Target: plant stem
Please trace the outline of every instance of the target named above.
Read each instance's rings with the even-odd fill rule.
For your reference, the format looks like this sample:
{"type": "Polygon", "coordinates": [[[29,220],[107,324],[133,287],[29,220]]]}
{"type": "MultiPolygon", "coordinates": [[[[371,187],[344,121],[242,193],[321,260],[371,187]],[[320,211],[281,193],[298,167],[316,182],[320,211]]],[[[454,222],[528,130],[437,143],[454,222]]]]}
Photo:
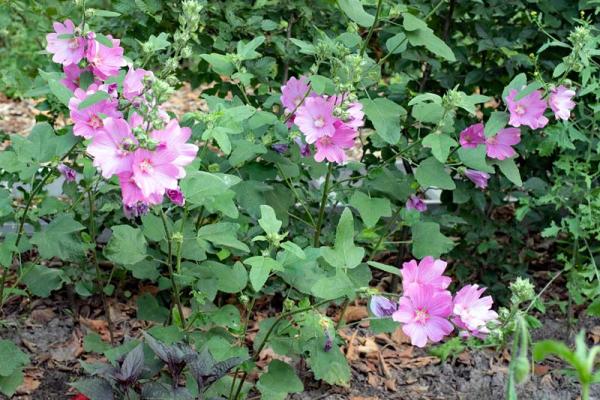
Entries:
{"type": "Polygon", "coordinates": [[[333,163],[329,162],[328,171],[325,180],[323,188],[323,193],[320,206],[318,218],[315,231],[313,243],[313,247],[318,247],[320,243],[320,239],[321,229],[323,221],[325,210],[329,189],[329,185],[331,177],[333,170],[333,163]]]}
{"type": "MultiPolygon", "coordinates": [[[[309,311],[317,308],[327,303],[336,299],[330,300],[324,300],[315,304],[311,306],[282,313],[274,322],[266,333],[264,338],[254,354],[252,358],[252,361],[256,362],[259,358],[262,351],[266,345],[270,336],[273,332],[279,323],[284,319],[290,316],[300,313],[309,311]]],[[[237,399],[242,390],[243,386],[248,374],[247,372],[244,372],[241,378],[240,383],[238,387],[234,396],[229,399],[230,400],[237,399]]]]}
{"type": "Polygon", "coordinates": [[[360,52],[360,53],[361,58],[364,54],[369,43],[375,28],[378,22],[381,10],[382,2],[382,0],[378,0],[374,21],[370,28],[366,38],[361,47],[360,52]]]}
{"type": "Polygon", "coordinates": [[[589,400],[590,392],[590,387],[589,383],[581,383],[581,400],[589,400]]]}
{"type": "Polygon", "coordinates": [[[170,279],[173,291],[173,297],[175,301],[177,309],[179,314],[182,327],[185,327],[185,318],[183,312],[183,308],[181,302],[179,288],[175,280],[172,262],[172,239],[171,234],[169,230],[166,216],[163,209],[161,207],[161,217],[163,224],[164,231],[167,237],[168,255],[167,265],[170,279]]]}
{"type": "Polygon", "coordinates": [[[89,212],[88,228],[92,243],[92,257],[95,268],[97,285],[101,298],[109,331],[111,345],[114,345],[114,333],[112,321],[110,314],[110,309],[104,291],[104,286],[102,283],[102,279],[101,270],[98,262],[97,251],[96,234],[95,215],[94,211],[95,207],[95,198],[92,187],[88,187],[87,189],[89,212]]]}
{"type": "MultiPolygon", "coordinates": [[[[52,175],[55,169],[51,168],[42,179],[38,185],[32,190],[29,197],[26,202],[24,212],[20,219],[14,247],[18,254],[18,247],[24,232],[24,225],[27,218],[28,211],[30,210],[33,200],[44,186],[47,181],[52,175]]],[[[7,265],[3,270],[2,276],[0,279],[0,310],[4,303],[4,293],[5,285],[10,265],[7,265]]],[[[64,160],[70,156],[76,148],[79,143],[78,141],[70,148],[66,154],[62,157],[60,161],[64,160]]],[[[11,259],[15,257],[14,254],[11,259]]]]}
{"type": "Polygon", "coordinates": [[[389,236],[392,231],[393,226],[396,222],[397,219],[400,214],[402,207],[397,207],[399,208],[395,211],[387,225],[383,234],[379,238],[370,255],[368,261],[372,261],[377,253],[377,251],[384,240],[389,236]]]}

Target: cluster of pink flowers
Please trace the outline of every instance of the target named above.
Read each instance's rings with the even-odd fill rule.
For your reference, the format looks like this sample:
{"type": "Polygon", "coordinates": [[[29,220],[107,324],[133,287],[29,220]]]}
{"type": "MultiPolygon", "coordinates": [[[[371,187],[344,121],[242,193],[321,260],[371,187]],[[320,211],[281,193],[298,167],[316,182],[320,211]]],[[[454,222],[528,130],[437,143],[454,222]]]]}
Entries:
{"type": "Polygon", "coordinates": [[[370,308],[374,315],[381,318],[388,317],[402,324],[402,329],[405,334],[410,337],[412,345],[423,347],[429,342],[439,342],[453,331],[455,324],[459,329],[462,337],[473,336],[484,338],[489,332],[488,323],[496,321],[498,316],[491,308],[493,301],[490,296],[480,297],[486,288],[480,288],[476,285],[467,285],[458,291],[453,297],[448,288],[451,282],[451,278],[443,275],[446,268],[447,263],[429,256],[424,258],[419,262],[412,260],[403,264],[402,274],[403,294],[397,303],[382,296],[375,296],[371,299],[370,308]]]}
{"type": "Polygon", "coordinates": [[[195,159],[198,149],[196,145],[187,143],[191,136],[191,130],[186,127],[181,127],[176,119],[172,119],[154,102],[146,83],[155,77],[152,72],[130,66],[123,80],[120,94],[114,79],[127,64],[123,56],[124,51],[118,39],[113,39],[110,35],[105,37],[113,44],[109,47],[97,40],[98,35],[91,32],[82,37],[71,20],[66,20],[64,24],[54,23],[55,32],[47,35],[47,51],[53,54],[52,60],[63,65],[65,79],[61,82],[74,93],[69,102],[70,117],[73,121],[73,133],[90,141],[86,151],[93,159],[93,165],[99,169],[104,178],[109,179],[116,176],[121,186],[123,203],[128,215],[137,215],[146,211],[149,206],[161,203],[165,195],[178,205],[183,205],[185,200],[177,182],[186,175],[184,168],[195,159]],[[81,87],[80,77],[86,72],[92,75],[88,87],[81,87]],[[98,100],[87,106],[81,104],[94,95],[98,100]],[[123,115],[124,108],[129,110],[128,116],[123,115]],[[143,117],[141,109],[147,110],[143,117]]]}
{"type": "MultiPolygon", "coordinates": [[[[513,157],[517,154],[513,147],[521,141],[521,133],[519,127],[524,125],[534,129],[539,129],[545,127],[549,121],[544,115],[548,103],[554,113],[556,119],[569,120],[571,110],[576,106],[572,99],[575,95],[574,91],[561,85],[551,91],[547,101],[543,99],[543,94],[539,89],[516,101],[517,89],[511,90],[506,98],[506,102],[510,113],[509,123],[512,127],[501,129],[493,136],[485,138],[483,122],[471,125],[461,132],[459,140],[462,148],[475,148],[481,145],[485,145],[487,156],[492,159],[503,160],[513,157]]],[[[478,188],[486,189],[490,175],[485,172],[467,169],[464,173],[478,188]]]]}
{"type": "MultiPolygon", "coordinates": [[[[364,125],[364,114],[361,103],[348,101],[347,94],[332,96],[318,95],[310,90],[309,84],[305,77],[296,78],[292,77],[282,88],[281,101],[289,118],[290,125],[295,124],[303,135],[307,144],[314,144],[316,151],[314,157],[318,163],[326,160],[330,162],[341,163],[345,162],[347,158],[345,150],[353,147],[360,127],[364,125]]],[[[308,152],[303,148],[303,155],[308,152]]]]}

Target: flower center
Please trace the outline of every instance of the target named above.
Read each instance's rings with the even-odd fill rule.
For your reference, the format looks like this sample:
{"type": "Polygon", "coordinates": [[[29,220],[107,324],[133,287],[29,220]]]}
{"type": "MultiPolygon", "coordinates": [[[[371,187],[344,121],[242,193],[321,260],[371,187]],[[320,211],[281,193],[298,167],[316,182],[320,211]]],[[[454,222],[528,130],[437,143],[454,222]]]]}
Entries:
{"type": "Polygon", "coordinates": [[[147,160],[143,160],[139,165],[140,170],[144,173],[148,174],[152,173],[154,168],[151,163],[151,160],[145,159],[147,160]]]}
{"type": "Polygon", "coordinates": [[[121,156],[125,156],[126,154],[134,149],[135,145],[135,144],[131,138],[124,138],[121,142],[120,147],[119,145],[120,154],[121,156]]]}
{"type": "Polygon", "coordinates": [[[428,321],[430,317],[428,311],[423,309],[419,309],[415,311],[415,321],[423,324],[427,322],[428,321]]]}
{"type": "Polygon", "coordinates": [[[324,136],[318,139],[319,143],[319,144],[327,146],[332,144],[332,139],[328,136],[324,136]]]}
{"type": "Polygon", "coordinates": [[[317,118],[314,121],[314,126],[318,128],[322,128],[325,124],[325,121],[323,117],[322,116],[317,118]]]}
{"type": "Polygon", "coordinates": [[[90,119],[88,123],[92,128],[97,129],[103,127],[103,122],[101,118],[96,115],[93,115],[90,119]]]}
{"type": "Polygon", "coordinates": [[[521,104],[518,104],[515,109],[515,112],[516,114],[521,116],[525,114],[526,110],[521,104]]]}
{"type": "Polygon", "coordinates": [[[71,38],[69,41],[68,47],[71,49],[77,49],[79,47],[79,43],[77,39],[78,38],[71,38]]]}
{"type": "Polygon", "coordinates": [[[297,97],[293,100],[293,103],[296,105],[294,106],[299,106],[301,104],[302,100],[303,99],[299,96],[297,97]]]}

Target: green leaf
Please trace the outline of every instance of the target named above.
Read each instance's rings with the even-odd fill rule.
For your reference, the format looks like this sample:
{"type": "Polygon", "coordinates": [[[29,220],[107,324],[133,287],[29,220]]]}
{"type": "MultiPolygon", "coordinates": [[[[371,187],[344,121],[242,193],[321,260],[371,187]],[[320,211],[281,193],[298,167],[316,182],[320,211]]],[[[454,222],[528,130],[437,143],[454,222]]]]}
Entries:
{"type": "Polygon", "coordinates": [[[234,223],[223,222],[202,226],[198,231],[197,240],[201,243],[204,241],[208,241],[217,246],[223,246],[239,250],[246,252],[250,251],[247,245],[237,239],[236,234],[239,229],[239,225],[234,223]]]}
{"type": "Polygon", "coordinates": [[[494,169],[493,166],[489,165],[486,160],[486,148],[483,144],[478,146],[475,148],[468,148],[460,147],[457,152],[458,156],[465,166],[472,169],[489,173],[494,173],[494,169]]]}
{"type": "Polygon", "coordinates": [[[337,2],[339,6],[342,10],[351,20],[355,22],[359,25],[365,27],[371,27],[375,20],[374,16],[366,12],[363,7],[361,0],[338,0],[337,2]]]}
{"type": "Polygon", "coordinates": [[[121,13],[117,12],[100,9],[93,9],[93,16],[106,17],[110,18],[113,17],[117,17],[121,16],[121,13]]]}
{"type": "Polygon", "coordinates": [[[261,217],[258,221],[260,225],[267,235],[277,235],[282,225],[281,221],[277,219],[275,212],[271,206],[265,205],[261,205],[260,208],[261,213],[261,217]]]}
{"type": "Polygon", "coordinates": [[[0,358],[3,360],[0,364],[0,377],[8,377],[25,365],[29,363],[29,357],[16,345],[11,341],[3,339],[0,339],[0,358]]]}
{"type": "Polygon", "coordinates": [[[390,144],[395,144],[399,141],[401,132],[400,125],[400,120],[406,116],[406,110],[396,103],[385,98],[377,98],[373,100],[369,99],[362,99],[359,101],[363,104],[365,115],[371,120],[378,135],[385,141],[390,144]]]}
{"type": "Polygon", "coordinates": [[[254,290],[257,292],[261,290],[268,278],[272,270],[282,271],[282,267],[279,262],[270,257],[262,256],[255,256],[244,260],[244,263],[251,266],[249,277],[251,283],[254,290]]]}
{"type": "Polygon", "coordinates": [[[396,54],[401,53],[405,51],[408,43],[406,35],[402,31],[389,38],[386,42],[386,47],[388,51],[392,54],[396,54]]]}
{"type": "Polygon", "coordinates": [[[209,54],[201,54],[200,57],[209,63],[215,72],[221,75],[230,76],[234,73],[235,69],[234,65],[231,61],[229,56],[215,53],[209,54]]]}
{"type": "Polygon", "coordinates": [[[357,209],[366,227],[374,227],[381,217],[391,217],[391,212],[390,201],[386,198],[371,198],[369,195],[359,191],[356,191],[350,199],[350,205],[357,209]]]}
{"type": "Polygon", "coordinates": [[[456,141],[449,136],[445,134],[435,133],[430,133],[423,139],[422,143],[424,147],[431,148],[433,156],[441,163],[445,163],[450,153],[450,149],[458,145],[456,141]]]}
{"type": "Polygon", "coordinates": [[[31,239],[31,243],[36,245],[41,257],[47,259],[57,257],[63,260],[74,260],[84,255],[84,248],[83,243],[74,234],[86,228],[81,224],[74,220],[72,216],[63,214],[58,216],[39,232],[36,232],[31,239]]]}
{"type": "Polygon", "coordinates": [[[422,20],[416,17],[409,13],[403,13],[403,28],[408,31],[414,31],[420,29],[427,29],[428,27],[426,23],[422,20]]]}
{"type": "Polygon", "coordinates": [[[131,265],[143,261],[147,256],[147,243],[142,232],[139,228],[134,228],[128,225],[118,225],[111,227],[112,235],[107,245],[104,250],[104,254],[106,258],[118,265],[131,265]]]}
{"type": "Polygon", "coordinates": [[[415,170],[414,174],[417,181],[422,188],[435,187],[448,190],[454,190],[456,186],[449,174],[445,169],[444,165],[438,161],[434,157],[430,157],[421,162],[419,166],[415,170]]]}
{"type": "Polygon", "coordinates": [[[309,79],[311,85],[311,89],[315,91],[318,94],[332,94],[335,90],[336,87],[333,81],[329,78],[319,75],[312,75],[309,79]]]}
{"type": "Polygon", "coordinates": [[[508,113],[495,111],[490,116],[486,124],[485,123],[484,133],[485,137],[491,137],[495,135],[499,131],[506,126],[507,122],[508,124],[509,117],[508,113]]]}
{"type": "Polygon", "coordinates": [[[366,263],[372,267],[373,267],[388,273],[399,276],[402,276],[400,270],[398,268],[384,264],[377,262],[373,261],[369,261],[366,263]]]}
{"type": "Polygon", "coordinates": [[[406,30],[406,35],[409,41],[412,46],[423,46],[431,52],[451,62],[455,62],[456,60],[455,56],[452,50],[443,40],[436,36],[430,28],[421,28],[411,31],[406,30]]]}
{"type": "Polygon", "coordinates": [[[148,52],[153,53],[166,49],[172,44],[168,40],[168,36],[165,32],[161,32],[158,36],[150,35],[149,39],[147,40],[145,48],[148,49],[148,52]]]}
{"type": "Polygon", "coordinates": [[[419,103],[412,108],[411,115],[417,120],[424,123],[436,124],[443,118],[444,114],[444,108],[442,105],[435,103],[419,103]]]}
{"type": "Polygon", "coordinates": [[[100,90],[88,96],[79,104],[78,109],[81,110],[85,109],[93,105],[102,101],[110,98],[110,96],[107,92],[100,90]]]}
{"type": "Polygon", "coordinates": [[[24,376],[22,370],[18,369],[11,374],[7,376],[0,376],[0,392],[4,394],[10,398],[15,394],[18,387],[22,384],[24,380],[24,376]]]}
{"type": "Polygon", "coordinates": [[[83,394],[91,400],[112,400],[114,399],[112,387],[109,382],[103,379],[97,378],[92,378],[90,379],[85,379],[69,384],[73,387],[79,392],[83,394]]]}
{"type": "Polygon", "coordinates": [[[334,276],[324,277],[318,279],[311,289],[313,295],[319,298],[327,300],[331,300],[346,296],[351,298],[354,293],[354,284],[346,274],[339,269],[334,276]]]}
{"type": "Polygon", "coordinates": [[[86,352],[92,352],[102,354],[107,350],[111,348],[110,344],[102,340],[101,336],[97,333],[92,331],[85,335],[83,342],[83,347],[86,352]]]}
{"type": "Polygon", "coordinates": [[[297,376],[293,367],[283,361],[277,360],[272,360],[268,367],[268,372],[261,375],[257,385],[259,390],[265,395],[272,399],[278,398],[284,400],[287,396],[288,393],[299,393],[303,391],[304,387],[301,380],[297,376]]]}
{"type": "Polygon", "coordinates": [[[324,351],[325,338],[317,338],[312,341],[309,353],[308,363],[316,378],[324,381],[332,385],[347,386],[351,376],[351,371],[345,356],[338,347],[334,345],[328,352],[324,351]]]}
{"type": "Polygon", "coordinates": [[[518,92],[522,90],[527,84],[527,78],[525,74],[526,73],[521,73],[517,75],[516,75],[509,84],[509,85],[504,88],[502,95],[502,99],[505,101],[511,90],[515,89],[518,92]]]}
{"type": "Polygon", "coordinates": [[[27,287],[30,293],[36,296],[47,298],[52,291],[60,289],[62,287],[63,283],[68,281],[68,278],[66,278],[64,270],[55,268],[51,268],[39,265],[32,265],[23,269],[22,281],[27,287]]]}
{"type": "Polygon", "coordinates": [[[287,241],[280,244],[280,247],[286,251],[287,252],[302,260],[306,259],[306,255],[303,249],[299,246],[293,242],[289,241],[287,241]]]}
{"type": "Polygon", "coordinates": [[[136,301],[137,309],[137,319],[141,320],[152,321],[162,323],[166,321],[169,315],[169,310],[159,304],[156,297],[148,293],[144,293],[144,294],[138,297],[136,301]]]}
{"type": "Polygon", "coordinates": [[[326,247],[322,248],[322,256],[329,264],[337,268],[345,268],[350,269],[354,268],[360,264],[364,256],[364,249],[360,247],[355,246],[354,241],[354,222],[351,210],[346,207],[343,212],[336,230],[335,244],[333,249],[326,247]]]}
{"type": "Polygon", "coordinates": [[[111,39],[104,35],[100,33],[95,33],[95,40],[99,43],[106,47],[111,48],[113,47],[113,43],[111,39]]]}
{"type": "Polygon", "coordinates": [[[263,44],[265,40],[265,36],[258,36],[254,38],[254,39],[247,43],[242,42],[244,41],[239,41],[237,45],[237,54],[241,60],[249,60],[254,59],[260,57],[260,53],[255,51],[259,46],[263,44]]]}
{"type": "Polygon", "coordinates": [[[534,81],[523,89],[519,91],[514,100],[518,101],[527,96],[536,90],[543,88],[543,83],[540,81],[534,81]]]}
{"type": "Polygon", "coordinates": [[[214,262],[207,262],[202,265],[212,265],[215,270],[212,271],[217,278],[217,282],[218,290],[227,293],[237,293],[242,291],[246,287],[248,280],[248,274],[245,268],[240,262],[236,262],[233,266],[230,266],[214,262]]]}
{"type": "Polygon", "coordinates": [[[70,100],[73,96],[73,92],[66,87],[58,80],[49,80],[48,83],[50,90],[58,99],[63,105],[68,106],[70,100]]]}
{"type": "Polygon", "coordinates": [[[517,166],[514,158],[511,158],[503,160],[495,160],[494,163],[498,165],[500,169],[504,176],[517,186],[522,186],[523,184],[518,167],[517,166]]]}
{"type": "Polygon", "coordinates": [[[231,218],[238,218],[238,210],[233,200],[237,194],[229,188],[237,184],[242,180],[234,175],[214,174],[207,172],[197,171],[187,175],[184,179],[180,181],[180,186],[188,202],[194,207],[204,206],[209,213],[220,212],[231,218]]]}
{"type": "Polygon", "coordinates": [[[440,232],[440,224],[433,222],[418,222],[411,226],[412,236],[412,253],[416,258],[421,259],[427,256],[431,256],[438,259],[442,254],[449,252],[454,246],[454,242],[440,232]]]}

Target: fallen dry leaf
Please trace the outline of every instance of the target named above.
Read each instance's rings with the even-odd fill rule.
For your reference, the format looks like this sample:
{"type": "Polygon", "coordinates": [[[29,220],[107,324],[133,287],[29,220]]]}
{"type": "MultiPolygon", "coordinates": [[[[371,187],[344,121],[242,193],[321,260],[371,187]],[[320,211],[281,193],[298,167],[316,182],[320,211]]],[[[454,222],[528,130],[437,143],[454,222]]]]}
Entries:
{"type": "Polygon", "coordinates": [[[356,347],[356,348],[360,354],[364,354],[368,355],[376,353],[379,353],[379,347],[372,338],[366,338],[364,342],[365,343],[356,347]]]}
{"type": "Polygon", "coordinates": [[[90,319],[84,318],[80,316],[79,321],[82,325],[92,330],[100,335],[105,342],[110,342],[110,335],[107,322],[105,320],[97,319],[90,319]]]}
{"type": "Polygon", "coordinates": [[[354,344],[356,336],[358,332],[359,331],[354,331],[351,337],[347,342],[348,343],[348,347],[346,353],[346,357],[349,362],[355,361],[358,357],[358,352],[357,354],[356,348],[354,344]]]}
{"type": "Polygon", "coordinates": [[[534,374],[539,376],[546,375],[550,370],[551,369],[550,366],[546,365],[539,364],[535,364],[534,367],[534,374]]]}
{"type": "Polygon", "coordinates": [[[83,348],[81,339],[74,333],[73,333],[70,340],[62,344],[57,347],[50,350],[50,353],[53,360],[59,363],[62,363],[76,360],[77,357],[83,353],[83,348]]]}
{"type": "Polygon", "coordinates": [[[32,323],[39,324],[45,324],[51,321],[56,316],[53,310],[49,308],[46,308],[42,309],[37,309],[32,311],[29,317],[29,319],[32,323]]]}
{"type": "Polygon", "coordinates": [[[349,306],[346,310],[345,317],[345,321],[348,323],[355,322],[363,319],[369,316],[366,307],[364,306],[349,306]]]}
{"type": "Polygon", "coordinates": [[[403,344],[407,344],[411,342],[409,337],[405,334],[404,333],[401,328],[397,328],[392,334],[391,337],[394,342],[399,345],[403,344]]]}

